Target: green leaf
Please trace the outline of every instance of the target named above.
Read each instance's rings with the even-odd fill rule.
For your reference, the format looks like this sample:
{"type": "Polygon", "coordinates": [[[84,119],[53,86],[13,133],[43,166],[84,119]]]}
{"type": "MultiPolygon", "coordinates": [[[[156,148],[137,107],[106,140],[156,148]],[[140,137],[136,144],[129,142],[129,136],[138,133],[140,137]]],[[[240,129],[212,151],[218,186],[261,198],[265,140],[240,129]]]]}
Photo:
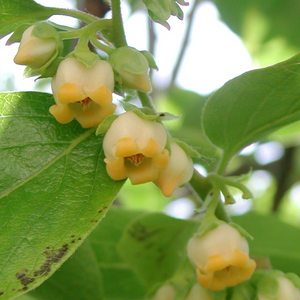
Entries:
{"type": "MultiPolygon", "coordinates": [[[[124,228],[131,220],[141,214],[139,211],[129,211],[115,208],[111,208],[103,220],[85,241],[76,251],[74,255],[52,276],[38,288],[28,294],[35,299],[60,300],[99,300],[104,299],[109,300],[122,299],[139,300],[144,298],[145,290],[137,276],[131,268],[125,263],[120,258],[116,251],[116,246],[122,235],[124,228]]],[[[24,300],[22,295],[19,299],[24,300]]]]}
{"type": "Polygon", "coordinates": [[[229,81],[215,93],[209,99],[205,107],[203,117],[203,124],[205,132],[211,141],[217,146],[224,150],[224,155],[228,160],[243,148],[248,145],[259,140],[268,134],[284,126],[292,123],[300,119],[300,98],[299,94],[300,78],[300,53],[288,60],[269,67],[247,72],[229,81]]]}
{"type": "Polygon", "coordinates": [[[299,250],[300,240],[300,229],[281,222],[278,218],[272,215],[267,215],[265,216],[256,214],[252,212],[238,217],[234,217],[233,221],[241,226],[253,236],[254,240],[249,242],[250,251],[250,255],[265,256],[269,256],[272,264],[273,268],[285,272],[293,272],[300,276],[300,254],[299,250]]]}
{"type": "Polygon", "coordinates": [[[0,130],[0,159],[1,163],[0,182],[0,234],[1,242],[0,265],[0,285],[1,299],[10,299],[36,287],[49,277],[75,250],[102,219],[124,182],[112,181],[106,172],[102,147],[102,139],[95,136],[95,128],[85,130],[75,121],[65,125],[59,123],[49,114],[49,108],[54,102],[52,95],[42,93],[25,92],[21,93],[0,93],[0,130]]]}
{"type": "Polygon", "coordinates": [[[199,226],[198,222],[186,221],[172,218],[160,213],[154,213],[152,214],[146,214],[133,220],[125,230],[122,238],[118,246],[119,253],[124,260],[135,269],[140,277],[148,287],[152,287],[155,283],[163,282],[172,276],[185,254],[187,243],[189,239],[199,226]]]}
{"type": "Polygon", "coordinates": [[[27,23],[33,23],[39,20],[43,20],[48,18],[54,14],[54,9],[45,7],[36,3],[35,1],[31,0],[2,0],[0,10],[0,38],[1,38],[15,30],[20,24],[27,23]]]}

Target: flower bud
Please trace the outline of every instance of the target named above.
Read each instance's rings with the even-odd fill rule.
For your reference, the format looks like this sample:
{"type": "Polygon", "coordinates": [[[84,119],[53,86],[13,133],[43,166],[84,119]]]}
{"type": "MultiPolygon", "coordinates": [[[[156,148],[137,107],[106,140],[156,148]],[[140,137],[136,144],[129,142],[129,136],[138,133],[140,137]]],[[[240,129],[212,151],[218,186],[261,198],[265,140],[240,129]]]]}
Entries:
{"type": "Polygon", "coordinates": [[[132,112],[126,112],[113,121],[104,138],[103,143],[103,147],[105,155],[106,168],[109,176],[115,180],[121,180],[128,177],[132,184],[138,184],[156,180],[158,176],[159,171],[165,169],[168,163],[169,153],[165,148],[167,140],[167,134],[163,126],[156,122],[142,119],[132,112]]]}
{"type": "Polygon", "coordinates": [[[119,73],[122,79],[122,83],[125,88],[134,89],[146,92],[148,92],[151,90],[151,86],[149,76],[149,65],[148,61],[145,56],[134,48],[126,46],[115,49],[109,57],[109,61],[112,66],[117,73],[119,73]]]}
{"type": "Polygon", "coordinates": [[[202,287],[197,283],[192,288],[185,299],[186,300],[214,300],[214,298],[209,290],[206,289],[202,287]]]}
{"type": "Polygon", "coordinates": [[[174,287],[172,285],[168,284],[169,285],[164,285],[159,288],[154,296],[154,297],[151,298],[151,300],[173,300],[175,297],[176,293],[174,287]]]}
{"type": "MultiPolygon", "coordinates": [[[[275,276],[275,278],[268,278],[264,278],[262,282],[258,285],[258,300],[300,300],[300,292],[299,288],[295,286],[293,282],[284,276],[275,276]],[[277,288],[275,290],[274,285],[273,283],[272,285],[272,279],[274,280],[275,279],[277,288]],[[263,287],[262,288],[261,283],[263,283],[263,287]],[[270,285],[269,289],[268,285],[270,285]]],[[[268,277],[272,277],[272,273],[271,276],[266,276],[268,277]]]]}
{"type": "Polygon", "coordinates": [[[52,80],[52,90],[56,105],[51,106],[50,112],[60,123],[64,124],[70,122],[75,117],[81,125],[85,128],[93,127],[99,125],[106,117],[114,112],[116,107],[112,102],[112,92],[114,88],[114,77],[112,68],[108,62],[99,59],[90,69],[80,62],[75,58],[67,58],[61,62],[55,75],[52,80]]]}
{"type": "MultiPolygon", "coordinates": [[[[57,50],[57,41],[53,38],[42,38],[36,37],[33,33],[34,28],[39,25],[33,25],[26,29],[23,34],[20,43],[18,51],[13,61],[17,64],[24,65],[28,66],[33,69],[38,69],[44,66],[48,62],[56,57],[58,53],[57,50]]],[[[50,25],[50,27],[55,31],[50,25]]]]}
{"type": "Polygon", "coordinates": [[[188,182],[191,178],[193,174],[193,161],[180,146],[176,143],[172,141],[171,145],[171,153],[167,167],[165,170],[159,172],[158,178],[155,182],[161,190],[164,196],[168,197],[172,195],[177,187],[188,182]]]}
{"type": "Polygon", "coordinates": [[[241,282],[250,278],[255,269],[256,265],[255,261],[249,258],[249,249],[247,241],[236,229],[224,222],[216,228],[200,236],[196,235],[189,240],[187,248],[188,256],[192,264],[196,267],[197,277],[199,284],[207,289],[216,290],[221,290],[227,287],[234,286],[241,282]]]}

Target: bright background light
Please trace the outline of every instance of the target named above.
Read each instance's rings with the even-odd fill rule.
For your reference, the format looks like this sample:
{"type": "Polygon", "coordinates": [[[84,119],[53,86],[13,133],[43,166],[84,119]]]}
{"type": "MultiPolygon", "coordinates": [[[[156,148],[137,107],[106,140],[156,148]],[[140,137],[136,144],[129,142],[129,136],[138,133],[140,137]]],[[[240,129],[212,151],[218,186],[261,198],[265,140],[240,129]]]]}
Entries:
{"type": "MultiPolygon", "coordinates": [[[[219,14],[214,4],[208,2],[204,2],[196,9],[190,40],[176,84],[183,88],[192,90],[201,94],[207,94],[220,87],[228,80],[252,68],[250,56],[239,37],[230,31],[226,25],[219,20],[219,14]]],[[[159,89],[163,89],[169,84],[170,76],[180,48],[180,44],[184,34],[186,24],[175,17],[171,17],[168,21],[172,27],[170,31],[158,24],[153,24],[157,37],[157,46],[155,50],[156,61],[159,68],[159,72],[154,71],[154,82],[159,89]]],[[[18,90],[27,91],[35,89],[50,92],[49,84],[41,87],[34,85],[34,78],[24,79],[22,77],[24,67],[13,64],[13,58],[17,52],[18,44],[10,46],[5,46],[6,38],[0,41],[1,52],[0,63],[0,78],[1,82],[0,87],[1,91],[12,90],[10,91],[18,90]]],[[[148,19],[146,11],[139,11],[132,14],[129,18],[129,9],[123,1],[123,15],[125,22],[125,29],[129,45],[141,50],[147,49],[148,38],[147,33],[148,19]]],[[[70,0],[54,0],[50,2],[46,0],[37,0],[38,3],[47,6],[70,8],[74,7],[74,1],[70,0]]],[[[60,24],[70,26],[76,25],[76,19],[68,17],[55,16],[50,19],[60,24]]],[[[190,7],[183,7],[185,14],[188,15],[190,7]]]]}

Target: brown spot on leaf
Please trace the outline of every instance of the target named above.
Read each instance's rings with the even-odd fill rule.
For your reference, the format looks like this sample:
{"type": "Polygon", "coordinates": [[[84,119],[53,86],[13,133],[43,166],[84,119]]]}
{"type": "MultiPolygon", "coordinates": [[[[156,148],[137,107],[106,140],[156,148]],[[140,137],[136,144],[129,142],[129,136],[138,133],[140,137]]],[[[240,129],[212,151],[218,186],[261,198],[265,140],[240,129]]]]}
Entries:
{"type": "Polygon", "coordinates": [[[104,211],[102,209],[98,211],[98,213],[102,213],[104,211]]]}
{"type": "Polygon", "coordinates": [[[0,290],[0,295],[1,297],[4,293],[5,292],[1,292],[0,290]]]}
{"type": "Polygon", "coordinates": [[[61,248],[57,249],[53,249],[52,251],[45,251],[44,254],[46,257],[46,261],[40,266],[39,270],[34,271],[34,277],[36,277],[40,275],[47,275],[51,272],[51,268],[52,264],[59,262],[64,255],[65,255],[69,248],[69,245],[67,244],[63,244],[61,248]]]}

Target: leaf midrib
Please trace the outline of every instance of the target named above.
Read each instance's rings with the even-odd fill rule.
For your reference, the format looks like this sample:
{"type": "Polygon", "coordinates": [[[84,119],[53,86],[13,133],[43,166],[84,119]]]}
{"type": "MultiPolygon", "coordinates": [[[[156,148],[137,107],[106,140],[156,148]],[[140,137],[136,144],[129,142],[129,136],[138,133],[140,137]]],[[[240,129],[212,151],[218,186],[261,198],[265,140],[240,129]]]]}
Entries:
{"type": "Polygon", "coordinates": [[[80,136],[71,142],[71,143],[67,149],[60,153],[57,157],[52,160],[42,168],[35,172],[18,184],[6,190],[0,195],[0,199],[1,199],[7,196],[12,192],[39,175],[41,173],[50,167],[56,162],[64,156],[68,154],[80,143],[87,138],[96,131],[96,128],[91,128],[80,136]]]}

